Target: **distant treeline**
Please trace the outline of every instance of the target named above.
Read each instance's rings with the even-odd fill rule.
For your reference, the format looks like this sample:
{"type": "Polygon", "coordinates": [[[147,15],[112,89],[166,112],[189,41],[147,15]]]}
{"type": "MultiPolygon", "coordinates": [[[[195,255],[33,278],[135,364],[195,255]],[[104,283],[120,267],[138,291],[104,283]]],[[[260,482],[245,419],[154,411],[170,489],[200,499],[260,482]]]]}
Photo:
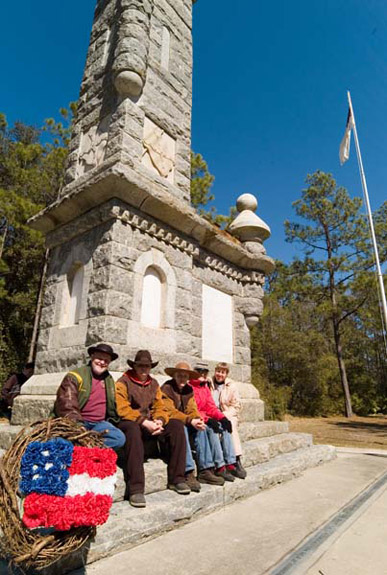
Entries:
{"type": "MultiPolygon", "coordinates": [[[[354,411],[359,414],[387,413],[387,379],[386,344],[384,340],[367,223],[361,209],[361,199],[350,197],[346,190],[337,186],[331,175],[318,172],[307,177],[307,187],[295,204],[296,222],[285,222],[287,241],[300,244],[300,256],[289,265],[279,262],[273,275],[267,279],[264,314],[261,321],[252,333],[253,381],[267,405],[267,417],[276,418],[287,412],[299,415],[324,415],[354,411]]],[[[70,105],[71,111],[61,109],[62,121],[47,120],[41,129],[18,122],[10,129],[4,115],[0,113],[0,386],[10,372],[19,369],[29,354],[40,280],[45,258],[44,240],[41,234],[26,226],[27,219],[57,198],[63,183],[72,116],[76,106],[70,105]]],[[[211,192],[213,178],[200,154],[191,153],[192,172],[191,201],[198,212],[219,225],[226,225],[232,216],[217,215],[211,192]]],[[[387,260],[387,201],[375,213],[375,223],[382,263],[387,260]]]]}

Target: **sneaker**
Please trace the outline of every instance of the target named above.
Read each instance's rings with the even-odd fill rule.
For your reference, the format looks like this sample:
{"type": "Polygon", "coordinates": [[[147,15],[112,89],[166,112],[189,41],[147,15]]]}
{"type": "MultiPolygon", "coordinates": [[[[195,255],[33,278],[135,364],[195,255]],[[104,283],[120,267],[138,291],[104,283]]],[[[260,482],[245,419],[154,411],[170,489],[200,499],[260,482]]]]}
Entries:
{"type": "Polygon", "coordinates": [[[209,469],[206,469],[199,471],[198,478],[199,482],[205,484],[216,485],[223,486],[225,482],[224,478],[219,476],[217,476],[209,469]]]}
{"type": "Polygon", "coordinates": [[[179,494],[186,495],[188,495],[191,491],[190,487],[189,486],[186,482],[178,482],[180,483],[172,484],[168,484],[168,489],[172,490],[179,494]]]}
{"type": "Polygon", "coordinates": [[[231,471],[232,475],[237,478],[241,479],[245,479],[247,475],[247,473],[242,464],[240,461],[237,461],[235,465],[235,470],[231,471]]]}
{"type": "Polygon", "coordinates": [[[216,470],[215,471],[215,475],[221,477],[226,481],[233,482],[235,481],[235,477],[232,475],[230,471],[229,471],[225,468],[220,468],[216,470]]]}
{"type": "Polygon", "coordinates": [[[145,497],[143,493],[137,493],[129,495],[129,503],[134,507],[138,508],[142,508],[146,507],[146,502],[145,497]]]}
{"type": "Polygon", "coordinates": [[[201,488],[201,486],[199,482],[196,478],[194,472],[195,471],[189,471],[185,476],[185,480],[191,491],[196,492],[200,492],[201,488]]]}

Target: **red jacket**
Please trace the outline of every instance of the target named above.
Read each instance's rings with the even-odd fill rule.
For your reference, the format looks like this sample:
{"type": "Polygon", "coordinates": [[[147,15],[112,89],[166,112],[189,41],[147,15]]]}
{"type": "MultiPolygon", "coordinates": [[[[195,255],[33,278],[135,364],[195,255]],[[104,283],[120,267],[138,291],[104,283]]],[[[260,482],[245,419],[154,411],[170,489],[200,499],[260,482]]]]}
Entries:
{"type": "Polygon", "coordinates": [[[194,391],[194,396],[200,415],[206,423],[210,417],[219,421],[225,418],[224,413],[219,410],[216,405],[214,401],[210,390],[208,386],[206,381],[196,380],[190,380],[189,383],[192,387],[194,391]]]}

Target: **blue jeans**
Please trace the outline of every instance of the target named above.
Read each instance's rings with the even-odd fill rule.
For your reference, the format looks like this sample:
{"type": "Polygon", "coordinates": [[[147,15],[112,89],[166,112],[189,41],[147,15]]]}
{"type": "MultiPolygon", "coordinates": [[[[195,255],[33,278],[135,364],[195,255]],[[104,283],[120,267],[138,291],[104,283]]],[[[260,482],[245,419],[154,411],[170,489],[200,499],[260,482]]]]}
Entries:
{"type": "Polygon", "coordinates": [[[195,463],[192,454],[190,443],[189,436],[192,435],[197,456],[197,461],[198,471],[214,467],[214,460],[212,454],[212,450],[205,430],[196,430],[190,426],[189,432],[186,425],[185,427],[186,441],[187,445],[186,458],[186,466],[185,471],[186,473],[195,469],[195,463]]]}
{"type": "Polygon", "coordinates": [[[185,473],[195,470],[195,463],[192,454],[187,426],[185,424],[184,429],[184,430],[186,438],[186,458],[185,473]]]}
{"type": "Polygon", "coordinates": [[[124,445],[126,439],[124,433],[119,429],[109,422],[107,421],[94,422],[84,421],[83,425],[86,429],[101,433],[105,431],[108,432],[103,434],[103,441],[106,447],[114,449],[118,449],[124,445]]]}
{"type": "Polygon", "coordinates": [[[227,431],[223,431],[220,435],[207,426],[206,433],[211,450],[212,457],[216,468],[218,468],[227,465],[235,464],[236,460],[235,452],[233,444],[232,435],[227,431]]]}
{"type": "Polygon", "coordinates": [[[209,441],[207,433],[208,427],[206,430],[194,432],[194,442],[197,455],[199,471],[206,469],[213,468],[215,465],[213,454],[213,450],[209,441]]]}

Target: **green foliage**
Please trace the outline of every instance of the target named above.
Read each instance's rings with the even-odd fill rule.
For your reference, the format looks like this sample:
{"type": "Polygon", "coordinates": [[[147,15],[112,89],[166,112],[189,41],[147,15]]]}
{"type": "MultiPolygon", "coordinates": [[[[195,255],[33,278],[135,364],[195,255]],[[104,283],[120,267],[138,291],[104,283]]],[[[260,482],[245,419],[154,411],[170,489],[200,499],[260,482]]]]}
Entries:
{"type": "Polygon", "coordinates": [[[211,188],[215,179],[213,175],[209,173],[208,167],[206,162],[200,154],[191,151],[191,203],[198,213],[216,225],[220,227],[226,226],[234,219],[236,212],[235,208],[231,208],[228,216],[218,214],[215,206],[210,204],[214,201],[215,197],[211,192],[211,188]]]}
{"type": "Polygon", "coordinates": [[[9,129],[5,115],[0,113],[0,352],[0,381],[4,381],[9,372],[20,368],[27,358],[35,311],[41,271],[44,257],[44,240],[41,234],[30,228],[26,223],[29,218],[57,198],[59,190],[63,184],[64,168],[70,131],[71,113],[66,110],[61,110],[62,122],[56,122],[52,119],[46,120],[44,126],[40,129],[17,122],[9,129]]]}
{"type": "MultiPolygon", "coordinates": [[[[346,373],[353,396],[353,407],[356,413],[369,414],[377,411],[386,412],[387,382],[387,364],[374,275],[367,223],[360,213],[361,199],[351,198],[343,188],[337,188],[331,175],[318,172],[307,178],[308,188],[302,192],[302,198],[294,203],[298,217],[308,222],[285,223],[288,240],[299,242],[304,250],[304,259],[295,259],[289,266],[277,261],[276,271],[268,278],[264,311],[260,325],[254,330],[252,339],[253,363],[253,379],[267,403],[268,412],[278,416],[285,410],[294,414],[311,416],[344,413],[345,399],[338,365],[337,348],[337,329],[341,348],[341,361],[345,361],[346,373]]],[[[385,202],[375,214],[375,222],[380,245],[381,260],[386,261],[387,235],[387,207],[385,202]]]]}

